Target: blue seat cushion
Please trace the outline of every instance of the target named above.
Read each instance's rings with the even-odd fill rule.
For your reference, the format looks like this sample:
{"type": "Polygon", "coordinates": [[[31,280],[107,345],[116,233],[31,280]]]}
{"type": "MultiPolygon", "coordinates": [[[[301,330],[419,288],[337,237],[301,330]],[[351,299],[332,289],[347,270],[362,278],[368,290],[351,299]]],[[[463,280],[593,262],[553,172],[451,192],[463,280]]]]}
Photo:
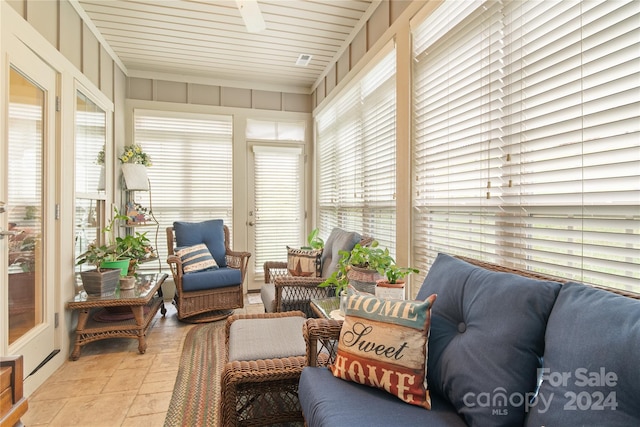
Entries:
{"type": "Polygon", "coordinates": [[[173,223],[174,232],[175,234],[177,247],[189,247],[204,243],[215,260],[218,266],[222,268],[227,266],[224,230],[224,224],[222,219],[216,219],[195,223],[177,221],[173,223]]]}
{"type": "Polygon", "coordinates": [[[533,394],[536,389],[537,375],[544,349],[544,337],[547,320],[561,286],[558,282],[536,280],[510,273],[491,271],[440,253],[431,267],[417,296],[418,301],[434,293],[438,296],[432,309],[431,334],[428,346],[427,374],[429,389],[447,398],[462,415],[470,426],[507,426],[524,425],[526,406],[521,399],[527,399],[527,393],[533,394]]]}
{"type": "Polygon", "coordinates": [[[220,288],[242,284],[242,276],[240,270],[228,267],[218,269],[193,272],[182,276],[182,283],[183,291],[187,292],[220,288]]]}
{"type": "Polygon", "coordinates": [[[542,381],[535,405],[530,411],[525,426],[640,426],[640,405],[638,401],[640,388],[640,301],[576,283],[566,283],[562,288],[549,318],[546,334],[542,381]]]}
{"type": "Polygon", "coordinates": [[[431,395],[432,405],[431,411],[406,403],[383,390],[339,379],[333,376],[327,368],[317,367],[305,367],[301,374],[298,393],[303,414],[309,427],[364,426],[411,426],[446,427],[466,426],[464,421],[447,401],[435,393],[431,395]]]}

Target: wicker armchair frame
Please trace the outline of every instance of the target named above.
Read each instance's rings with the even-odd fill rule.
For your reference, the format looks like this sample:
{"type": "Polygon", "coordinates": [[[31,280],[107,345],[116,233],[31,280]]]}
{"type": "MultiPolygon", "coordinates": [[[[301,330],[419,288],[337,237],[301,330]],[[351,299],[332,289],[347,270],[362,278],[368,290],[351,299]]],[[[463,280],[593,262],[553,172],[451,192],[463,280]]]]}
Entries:
{"type": "Polygon", "coordinates": [[[251,254],[247,252],[233,251],[230,247],[230,236],[228,227],[224,224],[224,240],[226,260],[228,267],[240,270],[242,279],[240,285],[189,292],[183,290],[182,278],[184,274],[181,259],[174,254],[175,244],[175,236],[173,227],[167,227],[166,232],[168,255],[167,261],[174,279],[176,291],[174,297],[178,318],[182,321],[193,323],[209,322],[224,319],[233,313],[233,309],[244,307],[243,287],[249,259],[251,254]]]}
{"type": "MultiPolygon", "coordinates": [[[[321,277],[308,277],[292,276],[287,269],[287,262],[273,261],[268,261],[263,264],[264,272],[264,284],[274,283],[275,289],[276,312],[283,312],[299,310],[303,312],[308,317],[316,317],[310,306],[310,300],[329,296],[333,289],[329,287],[317,287],[327,278],[321,277]]],[[[371,237],[365,236],[358,242],[362,246],[368,246],[375,240],[371,237]]]]}
{"type": "Polygon", "coordinates": [[[296,316],[305,317],[304,313],[296,310],[284,313],[240,314],[231,316],[227,318],[225,329],[225,365],[221,380],[221,426],[268,426],[281,423],[302,422],[303,418],[297,394],[299,378],[305,363],[305,356],[294,356],[281,358],[245,361],[229,361],[229,342],[231,325],[238,319],[258,319],[291,317],[296,316]]]}

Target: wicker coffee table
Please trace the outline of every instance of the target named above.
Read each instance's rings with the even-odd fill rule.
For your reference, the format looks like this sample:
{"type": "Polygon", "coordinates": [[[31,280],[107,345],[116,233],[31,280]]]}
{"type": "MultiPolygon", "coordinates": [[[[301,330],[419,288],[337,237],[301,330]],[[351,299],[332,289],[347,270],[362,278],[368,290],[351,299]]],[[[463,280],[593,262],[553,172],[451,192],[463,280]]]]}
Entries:
{"type": "Polygon", "coordinates": [[[141,354],[145,353],[147,347],[146,340],[146,334],[153,318],[160,308],[163,316],[166,312],[164,305],[161,286],[168,274],[161,273],[149,275],[140,275],[133,290],[117,290],[112,296],[88,296],[83,290],[65,305],[67,309],[78,310],[78,319],[75,346],[70,358],[74,360],[79,359],[81,347],[91,342],[111,338],[131,338],[138,339],[138,349],[141,354]]]}
{"type": "Polygon", "coordinates": [[[310,301],[310,305],[312,310],[318,318],[322,318],[338,320],[344,320],[344,316],[340,315],[338,312],[340,307],[340,303],[338,297],[326,297],[328,298],[312,299],[310,301]]]}

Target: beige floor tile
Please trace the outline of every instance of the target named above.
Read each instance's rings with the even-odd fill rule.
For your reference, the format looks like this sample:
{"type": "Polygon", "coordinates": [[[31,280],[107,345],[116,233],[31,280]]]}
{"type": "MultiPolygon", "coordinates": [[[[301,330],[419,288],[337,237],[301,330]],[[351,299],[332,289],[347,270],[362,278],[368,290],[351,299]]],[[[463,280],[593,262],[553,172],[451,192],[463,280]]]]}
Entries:
{"type": "Polygon", "coordinates": [[[110,377],[103,377],[93,378],[78,380],[52,382],[49,386],[39,388],[33,395],[29,397],[29,403],[45,400],[59,400],[61,396],[68,398],[89,395],[97,395],[101,394],[110,377]]]}
{"type": "Polygon", "coordinates": [[[142,415],[147,415],[157,413],[166,413],[168,409],[172,393],[170,390],[169,392],[165,392],[146,394],[140,394],[136,396],[127,414],[128,417],[134,417],[142,415]]]}
{"type": "Polygon", "coordinates": [[[118,369],[136,369],[147,370],[153,363],[154,358],[146,354],[140,354],[137,352],[134,354],[132,354],[128,357],[124,357],[119,365],[118,369]]]}
{"type": "Polygon", "coordinates": [[[153,380],[147,380],[148,376],[145,380],[140,387],[138,391],[139,394],[147,394],[161,392],[172,392],[174,387],[176,376],[168,376],[151,375],[153,380]]]}
{"type": "Polygon", "coordinates": [[[165,372],[169,371],[176,370],[176,373],[179,365],[181,353],[179,352],[174,352],[172,353],[161,353],[156,355],[153,365],[149,367],[149,372],[165,372]]]}
{"type": "Polygon", "coordinates": [[[67,399],[59,398],[56,400],[28,400],[28,409],[25,415],[21,419],[21,420],[25,426],[44,426],[49,425],[62,408],[66,405],[67,399]]]}
{"type": "Polygon", "coordinates": [[[70,398],[57,414],[49,425],[53,427],[89,426],[96,427],[111,427],[121,425],[125,418],[130,407],[136,396],[135,392],[118,393],[102,394],[98,396],[89,396],[70,398]]]}
{"type": "Polygon", "coordinates": [[[137,391],[140,387],[146,375],[148,367],[143,369],[120,369],[111,376],[103,391],[105,393],[110,393],[126,391],[137,391]]]}
{"type": "Polygon", "coordinates": [[[154,427],[163,426],[166,414],[166,413],[158,413],[154,414],[132,417],[126,417],[121,427],[154,427]]]}

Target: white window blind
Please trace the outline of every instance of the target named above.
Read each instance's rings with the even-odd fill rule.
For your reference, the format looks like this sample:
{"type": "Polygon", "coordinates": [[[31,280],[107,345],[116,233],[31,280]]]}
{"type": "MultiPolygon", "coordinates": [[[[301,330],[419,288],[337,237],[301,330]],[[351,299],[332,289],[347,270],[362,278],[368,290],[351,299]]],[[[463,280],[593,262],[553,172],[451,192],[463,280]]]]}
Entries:
{"type": "Polygon", "coordinates": [[[640,292],[640,2],[630,1],[488,1],[462,9],[462,2],[448,1],[414,30],[414,175],[414,265],[430,265],[438,252],[464,255],[595,284],[640,292]],[[454,22],[449,28],[443,22],[454,22]]]}
{"type": "MultiPolygon", "coordinates": [[[[136,111],[134,124],[135,128],[135,143],[142,146],[145,152],[149,154],[153,165],[147,170],[151,188],[150,192],[139,191],[135,193],[136,202],[145,207],[150,207],[159,224],[160,235],[157,242],[160,259],[164,261],[168,255],[163,231],[175,221],[197,222],[212,219],[222,219],[232,232],[233,228],[232,215],[233,206],[232,169],[232,117],[192,115],[146,111],[136,111]]],[[[154,231],[141,227],[138,232],[148,231],[147,236],[154,242],[154,231]]],[[[146,263],[142,268],[157,268],[157,263],[146,263]]]]}
{"type": "Polygon", "coordinates": [[[302,161],[302,149],[297,147],[272,147],[254,146],[254,195],[255,217],[255,257],[254,266],[257,274],[262,274],[264,262],[277,260],[286,261],[287,255],[286,246],[297,247],[306,240],[302,232],[303,228],[304,200],[301,189],[302,161]]]}
{"type": "Polygon", "coordinates": [[[396,138],[395,51],[392,51],[316,117],[317,134],[319,227],[325,239],[334,227],[338,227],[373,237],[395,254],[395,229],[396,207],[395,196],[396,184],[396,138]]]}

